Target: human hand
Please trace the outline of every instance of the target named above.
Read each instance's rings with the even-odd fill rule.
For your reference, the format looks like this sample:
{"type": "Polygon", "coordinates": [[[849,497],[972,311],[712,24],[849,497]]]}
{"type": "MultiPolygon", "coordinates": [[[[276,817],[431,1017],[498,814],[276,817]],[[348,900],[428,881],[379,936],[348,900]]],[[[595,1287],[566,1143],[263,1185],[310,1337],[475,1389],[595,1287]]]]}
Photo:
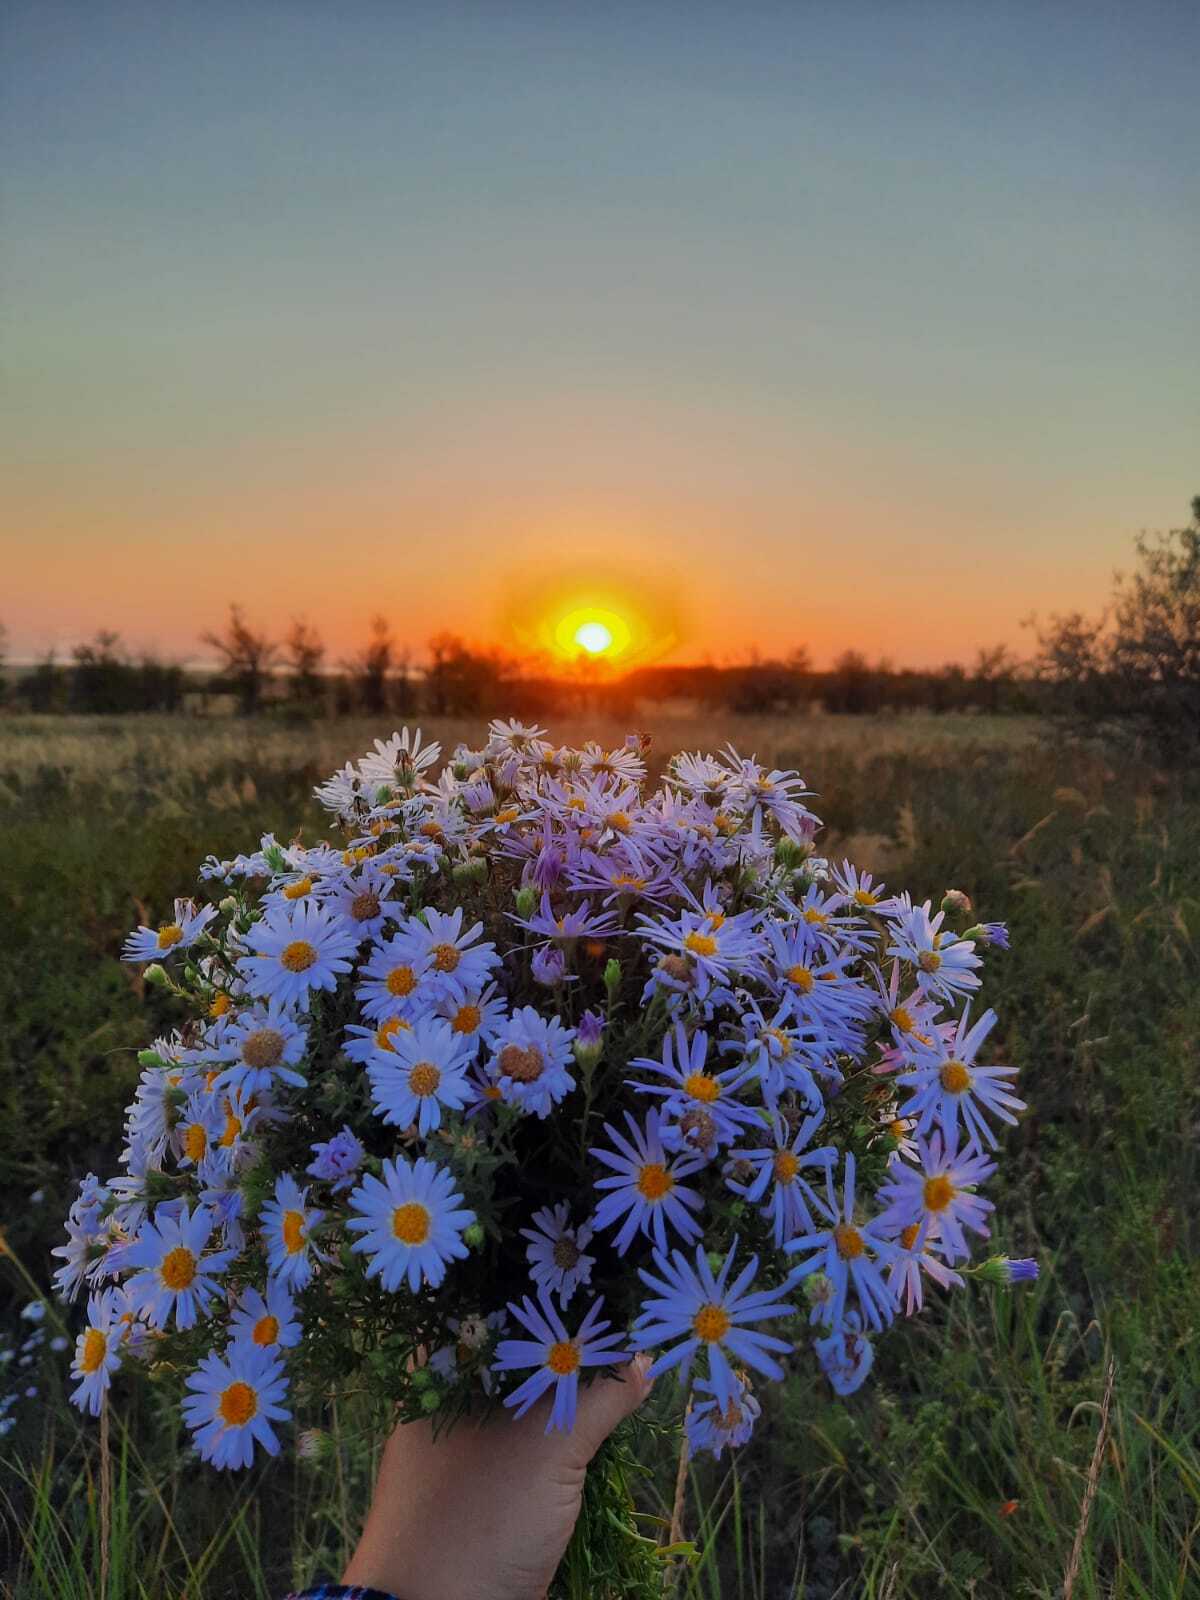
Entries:
{"type": "Polygon", "coordinates": [[[363,1535],[341,1581],[376,1588],[406,1600],[543,1600],[579,1516],[586,1467],[609,1433],[640,1406],[650,1392],[649,1359],[640,1355],[613,1376],[602,1376],[580,1391],[575,1426],[570,1434],[544,1433],[551,1400],[544,1398],[519,1420],[500,1415],[481,1424],[464,1421],[434,1440],[431,1423],[419,1422],[398,1425],[387,1443],[363,1535]]]}

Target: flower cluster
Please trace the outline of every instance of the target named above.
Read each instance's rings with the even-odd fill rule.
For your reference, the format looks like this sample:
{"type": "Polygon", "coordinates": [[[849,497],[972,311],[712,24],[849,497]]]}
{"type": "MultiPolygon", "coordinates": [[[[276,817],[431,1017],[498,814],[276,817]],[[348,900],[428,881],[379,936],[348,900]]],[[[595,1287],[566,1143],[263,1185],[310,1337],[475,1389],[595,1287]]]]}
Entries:
{"type": "Polygon", "coordinates": [[[572,1427],[581,1377],[646,1350],[690,1387],[689,1440],[716,1453],[748,1439],[762,1406],[753,1391],[797,1360],[796,1314],[808,1308],[815,1359],[841,1394],[859,1387],[872,1363],[871,1335],[921,1307],[927,1286],[959,1287],[975,1239],[987,1237],[996,1132],[1020,1110],[1011,1068],[985,1060],[994,1012],[973,1013],[985,949],[1007,945],[1002,925],[955,932],[969,901],[955,891],[935,910],[818,854],[803,781],[735,754],[674,756],[656,790],[646,786],[647,740],[562,750],[537,728],[495,721],[483,749],[442,752],[405,729],[318,788],[332,837],[310,844],[266,837],[252,854],[204,863],[205,903],[176,900],[170,922],[134,933],[125,952],[180,1010],[179,1026],[142,1055],[119,1176],[82,1182],[55,1277],[63,1298],[87,1297],[72,1370],[77,1404],[95,1414],[123,1366],[179,1375],[182,1413],[201,1455],[219,1467],[247,1466],[259,1446],[273,1454],[291,1410],[354,1385],[419,1414],[493,1395],[520,1414],[549,1394],[548,1427],[572,1427]]]}

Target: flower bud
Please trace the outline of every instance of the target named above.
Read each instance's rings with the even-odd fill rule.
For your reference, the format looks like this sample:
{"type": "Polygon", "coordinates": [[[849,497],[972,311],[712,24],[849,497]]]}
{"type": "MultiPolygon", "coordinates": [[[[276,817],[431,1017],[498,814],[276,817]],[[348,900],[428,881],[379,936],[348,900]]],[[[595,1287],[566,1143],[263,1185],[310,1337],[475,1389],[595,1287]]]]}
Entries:
{"type": "Polygon", "coordinates": [[[611,999],[620,986],[622,977],[620,964],[616,958],[610,958],[605,965],[603,976],[604,985],[611,999]]]}
{"type": "Polygon", "coordinates": [[[546,987],[553,988],[561,984],[566,976],[566,959],[562,950],[554,946],[545,946],[535,952],[531,962],[531,972],[535,981],[546,987]]]}
{"type": "Polygon", "coordinates": [[[137,1053],[138,1064],[143,1068],[151,1068],[155,1067],[164,1068],[169,1064],[154,1050],[149,1048],[141,1050],[137,1053]]]}
{"type": "Polygon", "coordinates": [[[263,848],[263,857],[273,874],[279,874],[287,870],[286,857],[281,847],[275,842],[263,848]]]}
{"type": "Polygon", "coordinates": [[[940,908],[945,914],[956,915],[969,913],[972,909],[972,903],[969,897],[963,891],[956,889],[950,889],[944,892],[940,908]]]}
{"type": "Polygon", "coordinates": [[[420,1395],[420,1407],[426,1414],[432,1414],[440,1408],[441,1402],[441,1396],[436,1389],[425,1390],[420,1395]]]}
{"type": "Polygon", "coordinates": [[[1034,1258],[1013,1259],[1000,1255],[988,1259],[974,1268],[972,1275],[984,1282],[1008,1288],[1015,1283],[1035,1281],[1039,1275],[1038,1264],[1034,1258]]]}
{"type": "Polygon", "coordinates": [[[143,981],[147,986],[169,988],[173,985],[164,967],[159,963],[151,963],[143,971],[143,981]]]}
{"type": "Polygon", "coordinates": [[[516,910],[519,917],[528,920],[534,913],[537,906],[537,892],[532,884],[524,884],[514,891],[514,898],[516,910]]]}
{"type": "Polygon", "coordinates": [[[223,898],[218,904],[218,908],[221,913],[228,917],[234,915],[238,908],[238,903],[235,896],[230,895],[223,898]]]}
{"type": "Polygon", "coordinates": [[[471,1249],[481,1248],[485,1240],[484,1228],[477,1222],[473,1222],[465,1229],[462,1236],[464,1243],[471,1249]]]}
{"type": "Polygon", "coordinates": [[[302,1431],[296,1440],[296,1452],[298,1459],[307,1462],[315,1462],[321,1460],[330,1453],[330,1437],[320,1428],[310,1428],[302,1431]]]}

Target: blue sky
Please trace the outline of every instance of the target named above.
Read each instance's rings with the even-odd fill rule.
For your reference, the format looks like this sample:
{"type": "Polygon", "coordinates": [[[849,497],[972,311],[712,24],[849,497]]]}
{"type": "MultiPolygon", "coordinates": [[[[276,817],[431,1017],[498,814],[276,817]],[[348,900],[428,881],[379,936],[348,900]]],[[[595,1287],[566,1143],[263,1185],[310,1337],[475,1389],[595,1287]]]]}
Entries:
{"type": "Polygon", "coordinates": [[[608,5],[10,4],[3,24],[0,110],[7,578],[0,611],[18,651],[71,642],[102,623],[184,655],[233,597],[273,625],[303,610],[346,646],[380,602],[417,646],[436,626],[501,639],[533,595],[595,578],[637,611],[669,611],[684,656],[855,642],[916,663],[960,656],[998,638],[1020,646],[1022,615],[1099,602],[1136,529],[1178,522],[1199,485],[1197,360],[1200,206],[1194,103],[1200,8],[1177,4],[608,5]]]}

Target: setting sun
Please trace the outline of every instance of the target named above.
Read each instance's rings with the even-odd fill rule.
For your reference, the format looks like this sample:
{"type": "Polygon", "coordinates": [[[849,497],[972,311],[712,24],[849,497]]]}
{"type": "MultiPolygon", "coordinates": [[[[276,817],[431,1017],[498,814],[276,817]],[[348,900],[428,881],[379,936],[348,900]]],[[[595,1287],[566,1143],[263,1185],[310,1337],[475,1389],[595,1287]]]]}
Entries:
{"type": "Polygon", "coordinates": [[[594,621],[581,624],[576,630],[574,637],[576,643],[590,655],[600,655],[612,647],[613,639],[610,629],[603,622],[594,621]]]}
{"type": "Polygon", "coordinates": [[[593,605],[569,609],[553,627],[554,642],[559,654],[570,660],[582,656],[593,659],[617,660],[625,655],[629,648],[632,636],[629,622],[617,612],[601,606],[593,605]]]}

